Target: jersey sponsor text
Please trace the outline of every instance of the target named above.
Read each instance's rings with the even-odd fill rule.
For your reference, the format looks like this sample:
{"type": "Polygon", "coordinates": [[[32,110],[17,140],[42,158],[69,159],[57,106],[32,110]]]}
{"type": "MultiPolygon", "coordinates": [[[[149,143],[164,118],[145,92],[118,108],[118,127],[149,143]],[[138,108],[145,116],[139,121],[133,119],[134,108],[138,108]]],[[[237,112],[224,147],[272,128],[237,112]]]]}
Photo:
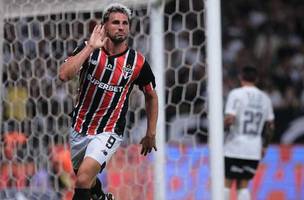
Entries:
{"type": "Polygon", "coordinates": [[[99,80],[98,80],[93,77],[91,76],[93,75],[88,74],[87,77],[88,80],[93,84],[102,89],[113,92],[121,92],[123,91],[123,87],[121,86],[117,86],[111,85],[104,83],[99,80]]]}

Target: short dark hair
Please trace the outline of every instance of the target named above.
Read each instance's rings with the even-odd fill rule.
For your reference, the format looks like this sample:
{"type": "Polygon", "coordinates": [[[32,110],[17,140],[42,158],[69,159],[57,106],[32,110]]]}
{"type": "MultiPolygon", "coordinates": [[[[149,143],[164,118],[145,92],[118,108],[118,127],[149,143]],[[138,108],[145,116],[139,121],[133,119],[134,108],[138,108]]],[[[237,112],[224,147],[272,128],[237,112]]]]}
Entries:
{"type": "Polygon", "coordinates": [[[241,74],[241,79],[243,79],[245,81],[252,82],[252,83],[256,82],[258,74],[256,67],[249,65],[245,65],[247,66],[242,67],[241,74]]]}
{"type": "Polygon", "coordinates": [[[125,14],[128,18],[128,21],[130,21],[131,17],[131,10],[122,4],[118,3],[112,3],[114,4],[110,4],[104,11],[104,13],[102,19],[102,23],[106,23],[109,19],[109,17],[111,13],[115,13],[116,12],[125,14]]]}

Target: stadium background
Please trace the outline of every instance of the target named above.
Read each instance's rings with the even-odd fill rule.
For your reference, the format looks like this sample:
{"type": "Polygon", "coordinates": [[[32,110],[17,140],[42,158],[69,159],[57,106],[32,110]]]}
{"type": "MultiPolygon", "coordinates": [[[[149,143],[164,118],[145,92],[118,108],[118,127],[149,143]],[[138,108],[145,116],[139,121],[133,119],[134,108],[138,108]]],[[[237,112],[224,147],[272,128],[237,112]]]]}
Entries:
{"type": "MultiPolygon", "coordinates": [[[[34,193],[45,193],[40,199],[56,199],[58,194],[69,200],[73,186],[67,141],[68,114],[71,110],[77,88],[76,81],[70,84],[62,84],[57,77],[58,67],[79,42],[89,35],[87,29],[91,29],[102,16],[100,12],[90,13],[6,18],[4,22],[2,91],[3,111],[1,136],[0,199],[4,199],[11,195],[37,195],[34,193]]],[[[304,64],[303,48],[304,24],[303,17],[304,2],[297,0],[273,0],[262,2],[255,0],[222,1],[222,21],[224,98],[230,89],[237,86],[237,68],[249,62],[256,64],[261,72],[259,86],[268,92],[274,105],[276,117],[276,130],[272,145],[263,160],[256,177],[250,186],[256,199],[304,199],[304,166],[303,149],[304,129],[303,122],[304,92],[303,88],[304,64]]],[[[177,0],[166,3],[165,10],[166,87],[166,137],[167,141],[166,168],[166,186],[168,199],[210,199],[207,139],[204,124],[206,118],[205,107],[205,60],[203,19],[204,13],[203,1],[195,0],[177,0]],[[189,119],[200,123],[188,123],[189,119]],[[186,127],[177,125],[187,123],[186,127]]],[[[153,155],[146,159],[140,156],[138,146],[134,145],[140,137],[144,116],[143,109],[135,109],[142,106],[141,102],[135,101],[130,108],[126,143],[113,158],[106,173],[99,176],[106,182],[106,187],[117,195],[119,200],[128,199],[153,199],[153,155]]],[[[130,43],[145,53],[150,52],[145,41],[149,39],[147,25],[147,9],[140,9],[134,14],[145,19],[141,21],[134,19],[130,43]],[[144,30],[137,27],[143,24],[144,30]]],[[[140,98],[139,93],[135,91],[133,99],[140,98]]]]}

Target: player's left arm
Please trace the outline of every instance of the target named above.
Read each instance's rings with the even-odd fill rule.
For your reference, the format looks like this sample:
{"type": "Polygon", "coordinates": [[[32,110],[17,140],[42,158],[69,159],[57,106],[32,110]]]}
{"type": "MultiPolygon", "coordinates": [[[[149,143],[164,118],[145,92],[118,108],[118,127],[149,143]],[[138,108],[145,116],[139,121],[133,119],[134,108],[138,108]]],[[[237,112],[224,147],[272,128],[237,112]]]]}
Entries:
{"type": "Polygon", "coordinates": [[[265,122],[265,124],[263,128],[262,135],[263,144],[263,148],[267,148],[274,134],[274,127],[275,129],[274,121],[273,120],[265,122]]]}
{"type": "Polygon", "coordinates": [[[146,134],[142,139],[140,143],[142,146],[141,153],[145,156],[149,153],[154,149],[155,151],[157,150],[156,146],[156,142],[155,138],[156,134],[156,129],[158,114],[158,97],[154,87],[156,87],[155,78],[153,73],[148,62],[146,61],[145,61],[142,68],[140,73],[135,82],[143,92],[145,97],[145,102],[147,118],[147,129],[146,134]]]}
{"type": "Polygon", "coordinates": [[[264,125],[262,132],[262,157],[264,157],[266,150],[268,146],[271,141],[274,134],[275,127],[274,118],[274,113],[272,104],[270,99],[268,99],[268,105],[267,120],[264,125]]]}
{"type": "Polygon", "coordinates": [[[262,133],[262,153],[261,151],[262,158],[265,156],[266,152],[268,146],[271,141],[274,134],[275,124],[274,126],[274,121],[272,120],[270,121],[266,121],[263,128],[262,133]]]}
{"type": "Polygon", "coordinates": [[[141,154],[146,155],[152,151],[153,148],[156,152],[157,150],[155,137],[156,135],[156,130],[158,114],[158,97],[154,89],[150,91],[144,93],[145,97],[145,101],[147,118],[147,129],[145,137],[141,140],[142,147],[141,154]]]}

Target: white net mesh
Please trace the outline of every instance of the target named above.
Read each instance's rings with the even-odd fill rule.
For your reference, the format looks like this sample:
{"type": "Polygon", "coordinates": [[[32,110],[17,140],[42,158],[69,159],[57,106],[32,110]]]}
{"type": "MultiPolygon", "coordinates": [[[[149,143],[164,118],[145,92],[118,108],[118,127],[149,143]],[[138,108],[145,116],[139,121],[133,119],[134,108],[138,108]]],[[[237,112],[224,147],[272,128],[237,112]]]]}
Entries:
{"type": "MultiPolygon", "coordinates": [[[[3,82],[2,86],[3,114],[1,129],[0,199],[8,199],[18,195],[27,197],[31,199],[70,199],[73,189],[74,179],[69,158],[67,130],[70,125],[70,120],[68,114],[72,111],[77,89],[77,80],[64,83],[59,80],[57,75],[59,66],[75,47],[88,37],[95,24],[101,22],[102,8],[111,1],[53,0],[17,0],[11,1],[5,0],[3,8],[4,13],[3,66],[3,82]]],[[[178,174],[190,172],[195,169],[190,162],[186,162],[187,169],[181,169],[180,159],[176,157],[172,161],[170,155],[181,157],[186,155],[184,145],[192,152],[201,151],[201,145],[207,141],[204,135],[205,103],[205,72],[204,5],[202,0],[177,0],[166,3],[164,11],[165,26],[164,39],[165,37],[166,103],[165,111],[166,115],[166,124],[166,136],[168,156],[166,165],[168,169],[173,166],[175,170],[170,172],[166,178],[167,195],[168,199],[202,199],[196,196],[203,186],[198,184],[180,186],[178,174]]],[[[120,200],[143,199],[153,199],[153,157],[145,158],[139,155],[138,141],[145,133],[145,117],[143,95],[136,89],[131,96],[128,117],[125,145],[114,155],[105,172],[100,175],[106,189],[114,193],[115,197],[120,200]]],[[[133,18],[131,24],[131,36],[129,42],[132,47],[144,53],[148,60],[154,58],[150,54],[150,21],[151,1],[129,1],[125,1],[133,10],[133,18]]]]}
{"type": "Polygon", "coordinates": [[[140,1],[136,0],[102,0],[104,1],[96,0],[85,1],[83,0],[3,0],[3,10],[6,18],[9,17],[32,16],[50,14],[60,13],[77,12],[82,12],[87,11],[89,12],[98,10],[102,10],[109,4],[114,2],[118,2],[127,5],[139,7],[141,6],[145,6],[148,4],[152,4],[158,0],[144,0],[140,1]]]}

